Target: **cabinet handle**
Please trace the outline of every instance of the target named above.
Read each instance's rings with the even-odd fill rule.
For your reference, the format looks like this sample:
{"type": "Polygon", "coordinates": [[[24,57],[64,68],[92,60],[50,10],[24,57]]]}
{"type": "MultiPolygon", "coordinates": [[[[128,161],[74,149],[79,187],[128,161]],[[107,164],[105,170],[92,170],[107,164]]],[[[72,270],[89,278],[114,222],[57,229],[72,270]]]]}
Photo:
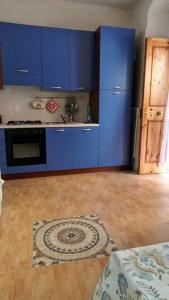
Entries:
{"type": "Polygon", "coordinates": [[[85,90],[85,87],[78,87],[78,90],[85,90]]]}
{"type": "Polygon", "coordinates": [[[18,69],[17,72],[19,72],[28,73],[28,70],[26,69],[18,69]]]}
{"type": "Polygon", "coordinates": [[[113,95],[119,95],[121,93],[119,92],[113,92],[113,95]]]}
{"type": "Polygon", "coordinates": [[[114,89],[120,89],[122,87],[118,86],[115,86],[114,89]]]}
{"type": "Polygon", "coordinates": [[[55,132],[64,132],[64,129],[56,129],[55,132]]]}
{"type": "Polygon", "coordinates": [[[84,128],[86,129],[81,129],[81,131],[91,131],[91,129],[89,128],[84,128]]]}
{"type": "Polygon", "coordinates": [[[55,89],[61,89],[63,87],[59,86],[53,86],[50,88],[55,89]]]}

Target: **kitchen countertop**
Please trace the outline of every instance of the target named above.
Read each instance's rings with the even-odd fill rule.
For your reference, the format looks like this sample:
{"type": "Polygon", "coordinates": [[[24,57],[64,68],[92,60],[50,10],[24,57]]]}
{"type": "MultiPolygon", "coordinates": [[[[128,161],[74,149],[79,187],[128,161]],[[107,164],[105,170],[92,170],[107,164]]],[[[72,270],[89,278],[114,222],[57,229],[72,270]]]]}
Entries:
{"type": "Polygon", "coordinates": [[[100,125],[97,123],[75,123],[77,122],[71,123],[55,123],[45,122],[41,124],[32,124],[14,125],[0,124],[0,129],[4,129],[9,128],[7,129],[14,128],[12,129],[17,128],[50,128],[65,127],[69,128],[76,127],[97,127],[100,125]]]}

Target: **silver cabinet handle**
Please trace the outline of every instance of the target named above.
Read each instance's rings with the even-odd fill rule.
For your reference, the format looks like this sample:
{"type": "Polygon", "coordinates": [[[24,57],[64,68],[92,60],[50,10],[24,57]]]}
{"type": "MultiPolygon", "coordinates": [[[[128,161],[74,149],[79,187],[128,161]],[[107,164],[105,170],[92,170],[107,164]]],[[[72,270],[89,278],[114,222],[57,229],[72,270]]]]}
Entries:
{"type": "Polygon", "coordinates": [[[78,87],[78,90],[85,90],[85,87],[78,87]]]}
{"type": "Polygon", "coordinates": [[[88,128],[85,128],[81,129],[81,131],[91,131],[93,129],[88,128]]]}
{"type": "Polygon", "coordinates": [[[113,95],[119,95],[121,93],[119,92],[113,92],[113,95]]]}
{"type": "Polygon", "coordinates": [[[19,72],[28,73],[28,70],[26,69],[18,69],[17,72],[19,72]]]}
{"type": "Polygon", "coordinates": [[[64,132],[64,129],[55,129],[55,132],[64,132]]]}
{"type": "Polygon", "coordinates": [[[61,89],[63,87],[59,86],[53,86],[50,88],[55,89],[61,89]]]}
{"type": "Polygon", "coordinates": [[[120,89],[122,87],[118,86],[115,86],[114,89],[120,89]]]}

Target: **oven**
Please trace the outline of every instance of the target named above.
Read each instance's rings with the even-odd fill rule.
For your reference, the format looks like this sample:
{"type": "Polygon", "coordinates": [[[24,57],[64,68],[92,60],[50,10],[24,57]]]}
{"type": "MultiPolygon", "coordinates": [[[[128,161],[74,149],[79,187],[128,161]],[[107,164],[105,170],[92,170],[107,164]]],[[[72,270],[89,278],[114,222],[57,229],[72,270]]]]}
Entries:
{"type": "Polygon", "coordinates": [[[46,164],[46,144],[45,129],[43,128],[19,128],[15,129],[6,129],[5,131],[6,147],[7,165],[10,166],[33,165],[38,164],[46,164]]]}

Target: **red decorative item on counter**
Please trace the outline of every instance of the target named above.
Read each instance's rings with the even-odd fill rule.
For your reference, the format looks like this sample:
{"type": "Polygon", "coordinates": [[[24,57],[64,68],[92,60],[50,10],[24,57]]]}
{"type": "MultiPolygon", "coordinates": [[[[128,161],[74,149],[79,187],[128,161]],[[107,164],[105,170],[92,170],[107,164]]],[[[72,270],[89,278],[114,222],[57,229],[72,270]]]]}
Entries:
{"type": "Polygon", "coordinates": [[[47,106],[46,104],[46,108],[51,112],[54,113],[59,107],[59,106],[54,100],[53,98],[52,100],[48,101],[47,106]]]}

